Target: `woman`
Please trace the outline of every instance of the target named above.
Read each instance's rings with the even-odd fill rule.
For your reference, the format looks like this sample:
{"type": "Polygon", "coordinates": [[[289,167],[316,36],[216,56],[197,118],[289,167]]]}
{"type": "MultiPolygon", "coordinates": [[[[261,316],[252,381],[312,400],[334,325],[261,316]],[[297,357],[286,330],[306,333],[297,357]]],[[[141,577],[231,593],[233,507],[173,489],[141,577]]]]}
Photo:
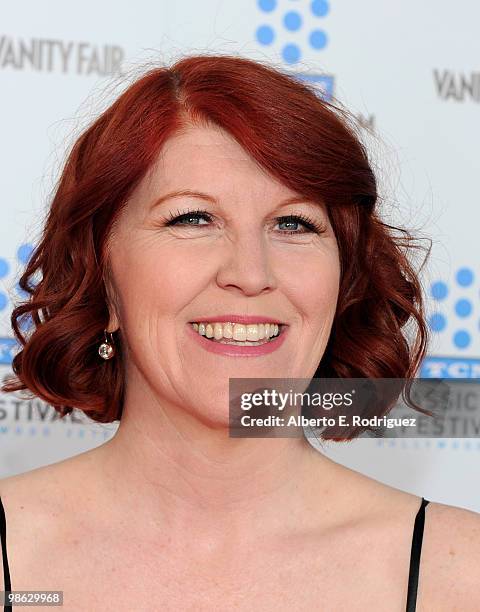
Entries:
{"type": "Polygon", "coordinates": [[[102,446],[61,462],[1,481],[0,489],[7,525],[4,551],[13,590],[62,590],[65,610],[404,610],[409,592],[409,609],[430,610],[480,610],[476,585],[480,555],[479,515],[435,502],[426,507],[420,498],[380,483],[333,462],[301,438],[229,438],[228,433],[228,378],[413,377],[425,352],[427,336],[419,282],[391,229],[378,217],[376,183],[364,149],[344,113],[318,98],[312,89],[280,71],[254,61],[230,56],[184,57],[169,68],[155,68],[136,81],[81,135],[70,153],[54,196],[42,239],[19,283],[32,297],[12,313],[12,325],[23,347],[12,363],[18,380],[3,387],[7,392],[27,388],[66,415],[75,406],[100,423],[121,420],[116,436],[102,446]],[[421,519],[425,519],[422,555],[410,558],[414,520],[418,516],[414,549],[421,544],[421,519]],[[29,313],[36,330],[23,338],[18,324],[29,313]],[[417,322],[415,343],[408,343],[403,326],[410,320],[417,322]],[[43,278],[34,287],[28,281],[40,270],[43,278]]]}

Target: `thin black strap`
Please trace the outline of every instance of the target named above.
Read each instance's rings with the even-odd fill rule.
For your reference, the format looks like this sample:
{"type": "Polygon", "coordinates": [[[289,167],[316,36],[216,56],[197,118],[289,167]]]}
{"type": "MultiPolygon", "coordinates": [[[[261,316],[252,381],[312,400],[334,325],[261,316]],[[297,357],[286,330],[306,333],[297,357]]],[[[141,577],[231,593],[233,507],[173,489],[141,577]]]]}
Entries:
{"type": "MultiPolygon", "coordinates": [[[[2,550],[2,554],[4,575],[4,591],[11,591],[11,586],[10,575],[8,561],[6,545],[6,519],[3,504],[0,497],[0,538],[2,550]]],[[[4,604],[4,612],[12,612],[12,608],[11,604],[4,604]]]]}
{"type": "Polygon", "coordinates": [[[418,587],[419,571],[421,553],[423,537],[425,517],[425,507],[430,502],[422,497],[421,505],[416,515],[413,533],[411,549],[408,589],[406,612],[415,612],[416,608],[417,591],[418,587]]]}

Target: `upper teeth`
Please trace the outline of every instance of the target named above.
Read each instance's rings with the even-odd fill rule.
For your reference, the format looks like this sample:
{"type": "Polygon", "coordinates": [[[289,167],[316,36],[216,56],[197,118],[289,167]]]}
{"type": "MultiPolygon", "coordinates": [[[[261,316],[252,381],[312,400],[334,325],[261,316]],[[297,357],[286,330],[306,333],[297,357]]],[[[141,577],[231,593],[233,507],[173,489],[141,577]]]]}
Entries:
{"type": "Polygon", "coordinates": [[[223,338],[241,341],[256,341],[272,337],[279,334],[279,324],[270,323],[250,324],[246,325],[227,322],[226,323],[216,322],[210,323],[192,323],[193,328],[201,335],[218,340],[223,338]]]}

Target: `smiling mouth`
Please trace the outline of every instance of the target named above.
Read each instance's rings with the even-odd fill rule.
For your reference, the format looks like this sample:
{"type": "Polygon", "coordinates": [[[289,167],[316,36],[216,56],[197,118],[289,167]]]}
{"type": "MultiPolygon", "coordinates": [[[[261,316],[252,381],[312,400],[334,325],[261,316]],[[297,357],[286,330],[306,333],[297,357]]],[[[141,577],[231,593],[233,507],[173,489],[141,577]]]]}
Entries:
{"type": "Polygon", "coordinates": [[[263,324],[247,324],[247,325],[235,323],[200,323],[192,322],[190,324],[194,331],[208,340],[222,344],[242,346],[254,346],[266,344],[273,341],[280,336],[286,326],[282,324],[267,323],[263,324]]]}

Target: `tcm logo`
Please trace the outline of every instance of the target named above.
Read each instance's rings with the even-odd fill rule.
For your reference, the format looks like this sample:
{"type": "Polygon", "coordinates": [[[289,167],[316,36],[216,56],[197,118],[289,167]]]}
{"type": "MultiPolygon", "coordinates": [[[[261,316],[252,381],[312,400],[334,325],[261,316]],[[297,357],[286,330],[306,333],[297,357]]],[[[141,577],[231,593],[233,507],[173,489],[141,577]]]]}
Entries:
{"type": "Polygon", "coordinates": [[[445,70],[441,71],[436,69],[434,71],[434,81],[438,96],[444,100],[453,100],[459,102],[464,102],[469,101],[480,102],[480,72],[461,73],[445,70]]]}
{"type": "Polygon", "coordinates": [[[480,379],[480,358],[465,358],[451,357],[427,356],[422,363],[419,375],[421,378],[425,378],[480,379]]]}
{"type": "MultiPolygon", "coordinates": [[[[279,52],[284,62],[292,66],[301,61],[305,50],[319,52],[325,49],[329,43],[329,38],[324,26],[327,21],[330,10],[330,3],[326,0],[313,0],[307,7],[298,5],[290,0],[257,0],[256,3],[261,15],[261,21],[255,31],[255,39],[260,45],[270,47],[279,52]]],[[[333,95],[334,78],[330,75],[306,75],[298,74],[299,77],[313,82],[323,98],[329,100],[333,95]]]]}

